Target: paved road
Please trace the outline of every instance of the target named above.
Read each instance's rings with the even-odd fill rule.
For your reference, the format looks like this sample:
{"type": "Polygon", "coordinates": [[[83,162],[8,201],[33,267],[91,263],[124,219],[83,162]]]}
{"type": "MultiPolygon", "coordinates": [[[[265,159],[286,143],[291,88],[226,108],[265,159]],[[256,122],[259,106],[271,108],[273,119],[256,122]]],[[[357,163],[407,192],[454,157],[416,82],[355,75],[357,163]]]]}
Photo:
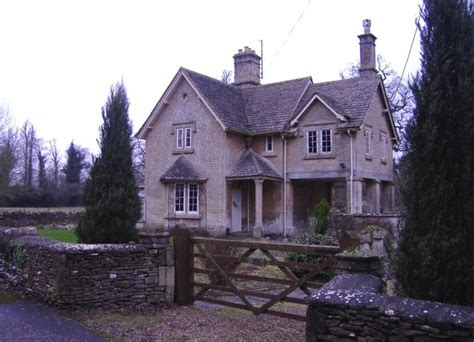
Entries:
{"type": "Polygon", "coordinates": [[[37,302],[26,300],[20,300],[7,304],[0,304],[0,342],[37,341],[53,342],[60,341],[105,341],[76,322],[65,318],[59,315],[45,305],[37,302]]]}

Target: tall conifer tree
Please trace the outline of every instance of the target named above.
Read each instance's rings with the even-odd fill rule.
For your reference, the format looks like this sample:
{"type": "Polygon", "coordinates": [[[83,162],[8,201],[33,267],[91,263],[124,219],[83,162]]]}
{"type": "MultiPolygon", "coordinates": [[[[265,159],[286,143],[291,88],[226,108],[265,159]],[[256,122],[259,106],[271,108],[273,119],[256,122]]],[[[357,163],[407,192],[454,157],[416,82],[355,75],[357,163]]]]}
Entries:
{"type": "Polygon", "coordinates": [[[402,161],[403,183],[403,198],[405,213],[405,225],[401,235],[397,264],[397,277],[406,293],[411,297],[468,305],[474,305],[474,91],[474,33],[472,5],[466,0],[425,0],[422,15],[424,24],[420,26],[422,54],[422,68],[411,85],[417,105],[407,131],[407,153],[402,161]]]}
{"type": "Polygon", "coordinates": [[[77,231],[80,241],[87,243],[125,243],[136,239],[137,232],[135,225],[140,216],[140,201],[132,164],[132,150],[131,137],[132,129],[128,114],[129,102],[124,83],[119,83],[111,88],[109,96],[105,105],[102,110],[103,123],[100,129],[100,135],[99,144],[101,152],[99,157],[95,159],[89,178],[86,183],[84,198],[86,211],[79,224],[77,231]]]}

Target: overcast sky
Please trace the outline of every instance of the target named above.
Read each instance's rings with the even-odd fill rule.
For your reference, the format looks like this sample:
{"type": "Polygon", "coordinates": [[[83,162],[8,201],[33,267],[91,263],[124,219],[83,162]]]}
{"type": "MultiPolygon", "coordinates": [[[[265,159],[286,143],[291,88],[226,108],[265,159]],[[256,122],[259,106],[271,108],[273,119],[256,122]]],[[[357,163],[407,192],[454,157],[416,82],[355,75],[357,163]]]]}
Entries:
{"type": "MultiPolygon", "coordinates": [[[[131,102],[130,113],[135,132],[145,120],[180,66],[217,78],[224,69],[233,69],[233,56],[240,47],[249,46],[260,54],[260,38],[264,41],[264,84],[311,75],[315,82],[336,80],[340,71],[359,58],[358,35],[362,33],[362,19],[372,19],[372,32],[377,38],[377,53],[383,55],[397,72],[401,74],[415,29],[415,21],[418,16],[420,0],[323,0],[259,1],[255,0],[221,1],[204,0],[194,1],[98,1],[0,0],[0,104],[7,108],[18,125],[27,120],[33,123],[39,134],[46,141],[55,137],[62,152],[71,140],[97,153],[98,128],[101,123],[100,110],[106,100],[111,84],[123,79],[131,102]]],[[[407,70],[413,74],[419,68],[419,36],[417,36],[407,70]]]]}

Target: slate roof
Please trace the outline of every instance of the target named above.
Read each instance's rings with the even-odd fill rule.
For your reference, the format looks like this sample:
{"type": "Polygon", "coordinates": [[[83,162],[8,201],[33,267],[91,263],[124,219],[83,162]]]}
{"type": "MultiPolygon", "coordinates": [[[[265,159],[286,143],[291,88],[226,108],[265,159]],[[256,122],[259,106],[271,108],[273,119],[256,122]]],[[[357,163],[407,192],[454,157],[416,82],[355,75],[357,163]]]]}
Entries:
{"type": "Polygon", "coordinates": [[[262,157],[255,152],[251,147],[247,147],[242,153],[235,164],[227,178],[236,178],[259,177],[268,177],[272,178],[281,179],[281,175],[270,166],[268,162],[262,157]]]}
{"type": "Polygon", "coordinates": [[[201,181],[206,179],[202,177],[195,169],[191,163],[191,162],[187,160],[184,156],[180,156],[166,172],[161,176],[160,180],[164,182],[177,181],[201,181]]]}
{"type": "Polygon", "coordinates": [[[306,91],[297,108],[293,116],[297,116],[315,94],[319,95],[322,99],[338,113],[345,116],[348,120],[346,123],[340,125],[340,127],[360,127],[371,104],[381,80],[378,76],[373,78],[355,78],[321,83],[311,84],[306,91]]]}
{"type": "Polygon", "coordinates": [[[359,127],[362,123],[381,80],[378,76],[371,79],[365,78],[358,78],[313,84],[311,77],[307,77],[293,80],[243,88],[231,85],[187,69],[181,68],[183,72],[190,80],[220,120],[227,128],[241,133],[258,134],[273,132],[283,132],[290,120],[300,113],[310,100],[316,94],[338,113],[346,117],[348,121],[339,127],[359,127]]]}

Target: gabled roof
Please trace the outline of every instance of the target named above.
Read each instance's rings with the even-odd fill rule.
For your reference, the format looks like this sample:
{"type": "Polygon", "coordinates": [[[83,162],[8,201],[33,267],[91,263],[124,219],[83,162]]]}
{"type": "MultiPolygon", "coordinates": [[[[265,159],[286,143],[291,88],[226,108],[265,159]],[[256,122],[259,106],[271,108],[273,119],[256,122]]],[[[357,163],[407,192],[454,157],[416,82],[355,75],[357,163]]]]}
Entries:
{"type": "Polygon", "coordinates": [[[282,179],[281,175],[276,171],[273,168],[266,160],[254,151],[251,147],[247,147],[242,153],[237,161],[233,167],[230,173],[226,178],[253,178],[258,177],[269,178],[282,179]]]}
{"type": "Polygon", "coordinates": [[[183,156],[180,156],[166,172],[162,175],[160,179],[162,182],[181,181],[203,181],[206,179],[202,177],[195,169],[191,163],[183,156]]]}
{"type": "Polygon", "coordinates": [[[187,80],[224,130],[229,130],[244,134],[253,135],[277,132],[284,132],[289,126],[290,120],[295,120],[316,99],[320,101],[333,112],[340,121],[339,127],[346,128],[356,128],[362,125],[370,105],[379,88],[384,89],[380,77],[366,78],[356,78],[313,84],[311,77],[243,88],[229,84],[181,67],[175,77],[145,123],[137,134],[139,138],[146,138],[146,133],[159,113],[162,106],[166,105],[166,100],[173,91],[177,84],[179,79],[183,78],[187,80]]]}
{"type": "Polygon", "coordinates": [[[301,112],[308,103],[317,95],[336,112],[346,117],[347,121],[339,126],[348,128],[361,126],[371,103],[381,82],[379,77],[373,78],[357,78],[334,81],[330,82],[318,83],[310,85],[306,91],[295,112],[296,115],[301,112]]]}

